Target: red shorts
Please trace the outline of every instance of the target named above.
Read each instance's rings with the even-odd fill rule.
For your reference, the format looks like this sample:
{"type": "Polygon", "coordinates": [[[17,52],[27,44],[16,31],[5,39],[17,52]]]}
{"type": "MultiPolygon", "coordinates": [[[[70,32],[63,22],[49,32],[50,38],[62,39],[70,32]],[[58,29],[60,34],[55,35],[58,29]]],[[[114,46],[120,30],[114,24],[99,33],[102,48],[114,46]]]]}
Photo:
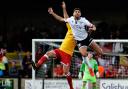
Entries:
{"type": "Polygon", "coordinates": [[[65,65],[70,66],[71,62],[71,55],[68,54],[64,52],[59,49],[55,49],[54,52],[56,53],[57,59],[60,59],[61,63],[65,65]]]}

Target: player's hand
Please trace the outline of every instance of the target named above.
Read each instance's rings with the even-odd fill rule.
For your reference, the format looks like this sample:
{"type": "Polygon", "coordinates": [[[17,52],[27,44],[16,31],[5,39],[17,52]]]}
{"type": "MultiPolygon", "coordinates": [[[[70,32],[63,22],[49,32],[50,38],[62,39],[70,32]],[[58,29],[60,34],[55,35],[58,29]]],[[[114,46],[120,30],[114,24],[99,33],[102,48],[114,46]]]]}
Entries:
{"type": "Polygon", "coordinates": [[[80,79],[82,79],[82,72],[79,72],[78,77],[80,79]]]}
{"type": "Polygon", "coordinates": [[[97,78],[101,77],[100,76],[99,72],[97,72],[96,75],[97,78]]]}
{"type": "Polygon", "coordinates": [[[49,14],[53,14],[53,10],[51,7],[49,8],[48,9],[49,14]]]}
{"type": "Polygon", "coordinates": [[[66,5],[64,1],[62,3],[62,8],[66,8],[66,5]]]}
{"type": "Polygon", "coordinates": [[[89,31],[96,31],[96,29],[95,25],[91,25],[93,26],[89,27],[89,31]]]}

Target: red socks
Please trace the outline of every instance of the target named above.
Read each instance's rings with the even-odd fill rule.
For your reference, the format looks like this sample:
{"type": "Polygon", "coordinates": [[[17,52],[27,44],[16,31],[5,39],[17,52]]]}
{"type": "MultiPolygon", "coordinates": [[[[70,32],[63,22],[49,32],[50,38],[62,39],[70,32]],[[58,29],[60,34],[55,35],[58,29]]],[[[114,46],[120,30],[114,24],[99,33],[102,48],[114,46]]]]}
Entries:
{"type": "Polygon", "coordinates": [[[40,67],[43,63],[47,61],[48,57],[46,54],[45,55],[41,57],[36,65],[38,67],[40,67]]]}
{"type": "Polygon", "coordinates": [[[73,89],[72,78],[69,72],[66,76],[70,89],[73,89]]]}

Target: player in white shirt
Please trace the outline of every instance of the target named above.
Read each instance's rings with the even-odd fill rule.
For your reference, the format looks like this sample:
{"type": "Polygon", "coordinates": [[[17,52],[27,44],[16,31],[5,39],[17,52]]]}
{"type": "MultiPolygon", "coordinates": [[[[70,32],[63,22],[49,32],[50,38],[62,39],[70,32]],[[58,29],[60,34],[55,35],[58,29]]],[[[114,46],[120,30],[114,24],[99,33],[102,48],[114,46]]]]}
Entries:
{"type": "Polygon", "coordinates": [[[102,49],[98,46],[96,42],[94,42],[92,38],[91,39],[88,33],[88,31],[95,31],[96,29],[95,25],[94,25],[88,21],[85,17],[81,17],[81,10],[79,8],[75,8],[73,12],[73,16],[69,17],[66,10],[66,6],[64,2],[63,3],[62,5],[63,9],[63,13],[65,14],[64,19],[65,17],[65,22],[68,22],[70,25],[71,26],[74,37],[74,38],[76,41],[79,48],[79,50],[82,56],[83,60],[87,59],[86,60],[87,65],[88,64],[90,72],[91,75],[94,76],[94,72],[93,71],[90,63],[89,62],[89,58],[87,57],[88,53],[87,52],[87,48],[88,46],[95,51],[96,51],[96,53],[100,55],[103,54],[102,49]]]}

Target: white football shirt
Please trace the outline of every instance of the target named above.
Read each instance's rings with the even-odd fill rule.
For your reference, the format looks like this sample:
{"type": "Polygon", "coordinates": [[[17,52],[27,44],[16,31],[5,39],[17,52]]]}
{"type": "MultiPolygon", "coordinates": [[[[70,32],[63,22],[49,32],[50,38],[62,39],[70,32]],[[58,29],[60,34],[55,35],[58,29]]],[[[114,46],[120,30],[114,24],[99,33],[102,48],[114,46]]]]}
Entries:
{"type": "Polygon", "coordinates": [[[65,22],[68,22],[70,25],[72,29],[72,30],[75,40],[79,40],[80,41],[86,39],[87,35],[88,37],[87,29],[84,27],[87,26],[91,27],[92,25],[86,18],[82,17],[81,16],[79,20],[75,20],[75,19],[72,15],[71,17],[66,19],[65,22]]]}

